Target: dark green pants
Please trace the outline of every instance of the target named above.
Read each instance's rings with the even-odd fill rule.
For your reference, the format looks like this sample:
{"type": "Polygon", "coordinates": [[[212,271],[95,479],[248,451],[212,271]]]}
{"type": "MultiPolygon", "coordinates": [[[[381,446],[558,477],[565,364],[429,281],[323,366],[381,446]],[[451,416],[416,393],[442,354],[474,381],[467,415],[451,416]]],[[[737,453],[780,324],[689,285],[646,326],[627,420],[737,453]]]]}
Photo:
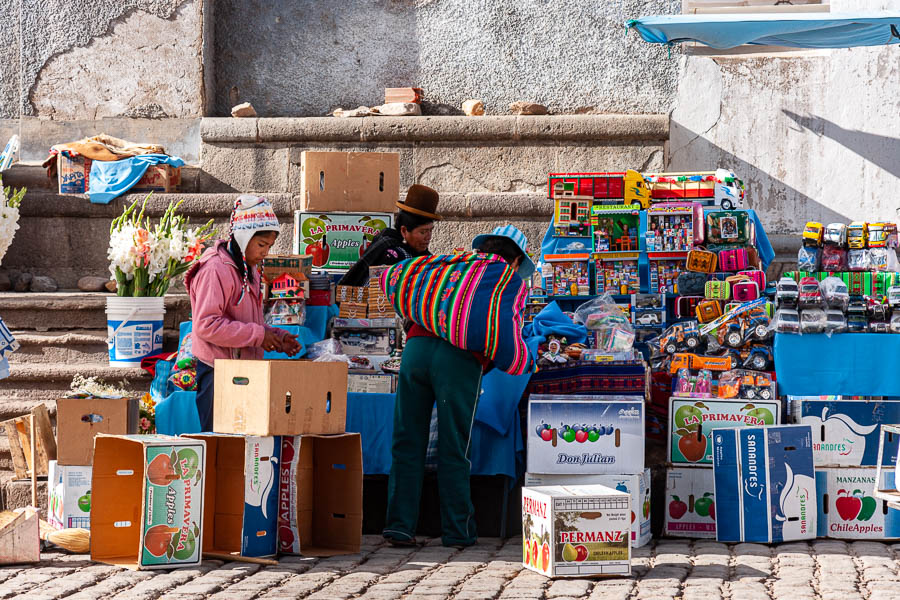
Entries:
{"type": "Polygon", "coordinates": [[[470,463],[468,455],[475,410],[481,387],[482,366],[471,354],[437,338],[413,337],[404,347],[395,405],[391,471],[388,490],[388,504],[384,536],[400,540],[412,540],[417,526],[432,411],[436,401],[438,424],[438,464],[437,473],[440,501],[443,544],[447,545],[475,543],[477,537],[470,491],[470,463]]]}

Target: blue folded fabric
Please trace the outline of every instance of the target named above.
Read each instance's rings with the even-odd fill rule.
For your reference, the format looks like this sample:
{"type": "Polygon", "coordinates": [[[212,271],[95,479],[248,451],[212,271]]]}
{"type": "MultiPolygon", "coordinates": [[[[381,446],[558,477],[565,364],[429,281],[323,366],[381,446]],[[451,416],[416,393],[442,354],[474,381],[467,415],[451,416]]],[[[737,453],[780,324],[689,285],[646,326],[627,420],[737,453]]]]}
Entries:
{"type": "Polygon", "coordinates": [[[185,164],[181,158],[160,154],[145,154],[114,161],[107,161],[93,160],[91,167],[88,193],[91,203],[107,204],[133,187],[143,176],[150,165],[167,164],[178,169],[185,164]]]}
{"type": "Polygon", "coordinates": [[[157,403],[155,411],[156,432],[164,435],[177,435],[202,432],[196,401],[196,392],[190,391],[176,391],[157,403]]]}

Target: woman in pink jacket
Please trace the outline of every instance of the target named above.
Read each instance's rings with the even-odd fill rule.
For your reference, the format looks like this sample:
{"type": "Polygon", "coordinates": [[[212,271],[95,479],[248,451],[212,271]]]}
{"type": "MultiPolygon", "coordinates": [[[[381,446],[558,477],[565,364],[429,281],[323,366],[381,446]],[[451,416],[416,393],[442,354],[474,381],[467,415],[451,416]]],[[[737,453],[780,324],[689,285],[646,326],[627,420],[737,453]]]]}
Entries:
{"type": "Polygon", "coordinates": [[[231,234],[229,240],[220,240],[207,250],[185,275],[185,285],[190,296],[192,312],[192,350],[197,360],[197,407],[203,431],[212,431],[214,390],[213,368],[215,359],[262,359],[265,351],[276,351],[294,355],[301,348],[296,338],[285,331],[265,325],[262,306],[261,276],[258,267],[274,243],[280,230],[278,221],[268,199],[242,194],[236,201],[231,217],[231,234]]]}

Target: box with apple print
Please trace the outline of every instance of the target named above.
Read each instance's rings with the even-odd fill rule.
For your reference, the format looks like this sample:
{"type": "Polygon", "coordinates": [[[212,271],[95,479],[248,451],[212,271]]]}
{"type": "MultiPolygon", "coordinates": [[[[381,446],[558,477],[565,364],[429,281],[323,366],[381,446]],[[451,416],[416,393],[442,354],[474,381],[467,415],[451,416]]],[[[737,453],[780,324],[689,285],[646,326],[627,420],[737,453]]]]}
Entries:
{"type": "Polygon", "coordinates": [[[644,473],[644,401],[642,396],[532,395],[529,402],[527,440],[527,471],[532,473],[553,474],[639,474],[644,473]]]}
{"type": "Polygon", "coordinates": [[[650,468],[639,475],[630,474],[626,475],[607,474],[581,475],[576,476],[526,473],[524,483],[528,487],[572,484],[577,485],[601,485],[628,493],[631,497],[631,545],[633,549],[647,544],[651,540],[650,497],[651,492],[650,479],[650,468]]]}
{"type": "MultiPolygon", "coordinates": [[[[790,404],[794,421],[812,426],[814,459],[816,467],[867,466],[878,466],[879,425],[900,423],[900,401],[850,400],[819,400],[803,399],[790,404]]],[[[894,464],[897,460],[900,436],[891,434],[885,437],[884,462],[894,464]]]]}
{"type": "Polygon", "coordinates": [[[712,432],[717,429],[724,428],[766,426],[780,423],[781,405],[780,400],[724,400],[713,398],[690,398],[672,397],[670,401],[669,420],[669,460],[673,465],[694,466],[698,465],[707,466],[712,465],[712,432]]]}
{"type": "Polygon", "coordinates": [[[629,542],[631,503],[630,494],[600,485],[554,485],[556,486],[522,487],[523,548],[523,563],[525,567],[550,577],[580,577],[592,575],[630,575],[631,546],[629,542]]]}
{"type": "MultiPolygon", "coordinates": [[[[815,474],[818,511],[818,536],[831,538],[880,540],[900,538],[900,511],[888,507],[885,501],[873,497],[873,491],[876,487],[877,468],[817,468],[815,474]]],[[[881,475],[887,479],[881,487],[893,487],[894,474],[890,471],[883,471],[881,475]]]]}
{"type": "Polygon", "coordinates": [[[665,522],[664,531],[666,535],[691,538],[716,538],[716,510],[713,468],[694,468],[672,467],[667,470],[665,505],[665,522]]]}
{"type": "Polygon", "coordinates": [[[393,218],[392,214],[372,213],[323,213],[295,211],[294,228],[293,253],[311,255],[313,267],[334,271],[346,271],[357,262],[377,234],[393,226],[393,218]]]}

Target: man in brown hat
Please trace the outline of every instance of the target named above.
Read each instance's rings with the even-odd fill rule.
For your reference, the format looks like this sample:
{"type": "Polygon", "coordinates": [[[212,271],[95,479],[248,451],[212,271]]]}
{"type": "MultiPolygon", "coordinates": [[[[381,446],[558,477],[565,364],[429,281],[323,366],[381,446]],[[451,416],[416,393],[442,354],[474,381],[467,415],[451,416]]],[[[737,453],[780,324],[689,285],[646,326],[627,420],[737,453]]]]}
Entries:
{"type": "Polygon", "coordinates": [[[369,267],[374,266],[395,264],[403,260],[430,254],[429,246],[435,221],[441,220],[441,216],[436,213],[439,197],[437,191],[424,185],[414,184],[408,190],[405,201],[395,203],[399,209],[394,218],[394,226],[379,233],[354,266],[350,268],[340,281],[339,285],[362,286],[368,282],[369,274],[369,267]]]}

